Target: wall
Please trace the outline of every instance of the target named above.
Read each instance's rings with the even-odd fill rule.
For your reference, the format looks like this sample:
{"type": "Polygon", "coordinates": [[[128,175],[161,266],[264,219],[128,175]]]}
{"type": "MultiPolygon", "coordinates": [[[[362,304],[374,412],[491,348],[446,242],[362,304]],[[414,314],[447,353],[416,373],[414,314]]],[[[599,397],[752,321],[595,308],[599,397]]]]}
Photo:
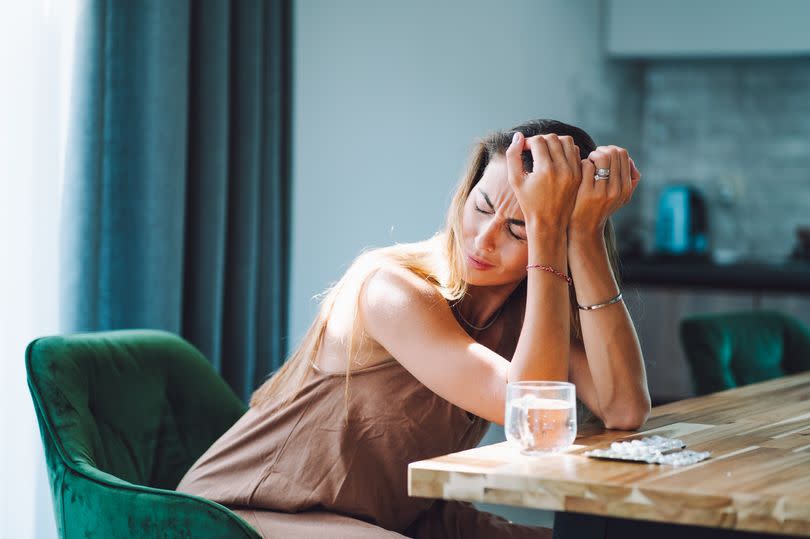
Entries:
{"type": "Polygon", "coordinates": [[[649,63],[644,70],[644,101],[641,126],[642,138],[643,185],[639,189],[642,228],[648,250],[653,244],[657,197],[666,184],[681,181],[697,185],[708,198],[711,237],[715,247],[738,249],[743,257],[776,262],[790,254],[795,242],[795,227],[810,223],[810,58],[747,60],[660,61],[649,63]]]}
{"type": "Polygon", "coordinates": [[[639,0],[608,0],[606,12],[607,30],[606,49],[609,55],[627,58],[647,58],[757,56],[761,57],[777,55],[810,53],[810,35],[806,28],[806,22],[810,16],[810,3],[804,0],[681,0],[674,2],[639,0]]]}

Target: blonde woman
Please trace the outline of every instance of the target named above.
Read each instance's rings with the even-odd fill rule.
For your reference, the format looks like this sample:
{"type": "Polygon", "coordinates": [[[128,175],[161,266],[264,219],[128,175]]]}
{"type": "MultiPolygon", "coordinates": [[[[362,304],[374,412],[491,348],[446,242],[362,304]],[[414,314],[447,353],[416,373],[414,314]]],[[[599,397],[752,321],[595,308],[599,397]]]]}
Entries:
{"type": "Polygon", "coordinates": [[[199,459],[183,479],[177,489],[208,498],[234,509],[266,537],[312,537],[323,534],[339,537],[550,537],[549,529],[516,525],[467,504],[408,497],[407,463],[477,446],[491,422],[504,424],[506,382],[522,380],[566,380],[575,383],[580,402],[609,429],[638,429],[648,417],[650,404],[640,346],[615,278],[615,247],[609,216],[629,201],[641,175],[625,150],[614,146],[598,147],[583,130],[557,121],[537,120],[491,134],[477,143],[449,210],[445,229],[426,241],[371,250],[360,255],[323,299],[319,313],[301,343],[282,368],[253,393],[248,412],[199,459]]]}

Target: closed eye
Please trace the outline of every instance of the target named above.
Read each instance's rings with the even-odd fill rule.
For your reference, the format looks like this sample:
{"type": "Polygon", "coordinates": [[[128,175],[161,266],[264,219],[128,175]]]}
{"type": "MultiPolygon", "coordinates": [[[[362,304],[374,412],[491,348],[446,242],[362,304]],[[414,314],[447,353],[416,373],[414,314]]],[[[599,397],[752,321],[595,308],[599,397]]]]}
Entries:
{"type": "MultiPolygon", "coordinates": [[[[506,227],[512,237],[520,241],[526,241],[526,239],[516,235],[512,230],[508,223],[506,223],[506,227]]],[[[479,208],[476,203],[475,208],[478,212],[485,214],[490,215],[494,214],[494,212],[488,212],[480,208],[479,208]]]]}
{"type": "Polygon", "coordinates": [[[519,236],[515,234],[509,226],[508,224],[507,227],[507,228],[511,236],[519,241],[526,241],[526,239],[519,236]]]}

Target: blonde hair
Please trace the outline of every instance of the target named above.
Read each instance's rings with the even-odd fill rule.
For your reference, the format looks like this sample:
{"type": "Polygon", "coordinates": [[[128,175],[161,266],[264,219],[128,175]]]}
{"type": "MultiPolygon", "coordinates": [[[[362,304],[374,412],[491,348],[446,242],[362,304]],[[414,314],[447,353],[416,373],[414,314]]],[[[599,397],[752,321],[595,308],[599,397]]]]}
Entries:
{"type": "MultiPolygon", "coordinates": [[[[461,240],[461,230],[464,207],[471,191],[481,178],[488,163],[493,157],[504,154],[515,131],[521,131],[526,137],[550,133],[572,136],[579,147],[583,160],[597,146],[582,129],[551,120],[535,120],[515,127],[507,131],[497,131],[474,143],[469,161],[449,206],[444,229],[423,242],[400,244],[363,251],[353,262],[342,278],[321,294],[322,298],[318,313],[297,347],[281,367],[251,395],[250,407],[259,406],[277,394],[288,393],[279,405],[283,407],[299,393],[312,369],[312,359],[318,355],[336,298],[342,293],[351,294],[354,312],[351,330],[345,343],[347,354],[344,397],[347,408],[352,364],[366,336],[359,322],[359,300],[363,285],[374,272],[385,267],[399,267],[407,269],[435,286],[447,301],[459,301],[469,289],[465,279],[461,240]]],[[[605,238],[612,269],[618,280],[616,247],[612,223],[608,220],[605,230],[605,238]]],[[[572,337],[582,340],[575,289],[570,287],[572,337]]],[[[523,158],[525,170],[531,169],[531,154],[524,152],[523,158]]],[[[525,285],[519,288],[525,295],[525,285]]]]}

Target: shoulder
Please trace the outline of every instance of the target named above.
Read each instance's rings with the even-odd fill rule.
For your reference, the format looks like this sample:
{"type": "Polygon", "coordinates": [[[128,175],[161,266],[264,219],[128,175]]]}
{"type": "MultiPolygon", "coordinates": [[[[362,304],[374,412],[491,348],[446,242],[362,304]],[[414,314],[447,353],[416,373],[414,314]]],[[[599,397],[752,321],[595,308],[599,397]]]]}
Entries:
{"type": "Polygon", "coordinates": [[[361,313],[367,318],[386,318],[402,315],[415,310],[439,308],[443,305],[449,311],[446,300],[441,293],[435,286],[406,268],[394,265],[386,265],[376,270],[369,276],[361,290],[360,297],[360,305],[361,313]]]}
{"type": "Polygon", "coordinates": [[[428,342],[432,346],[467,338],[466,333],[460,328],[445,298],[437,287],[404,267],[390,267],[386,266],[374,272],[368,279],[359,296],[358,313],[366,335],[385,348],[396,358],[398,349],[403,355],[423,353],[428,342]]]}

